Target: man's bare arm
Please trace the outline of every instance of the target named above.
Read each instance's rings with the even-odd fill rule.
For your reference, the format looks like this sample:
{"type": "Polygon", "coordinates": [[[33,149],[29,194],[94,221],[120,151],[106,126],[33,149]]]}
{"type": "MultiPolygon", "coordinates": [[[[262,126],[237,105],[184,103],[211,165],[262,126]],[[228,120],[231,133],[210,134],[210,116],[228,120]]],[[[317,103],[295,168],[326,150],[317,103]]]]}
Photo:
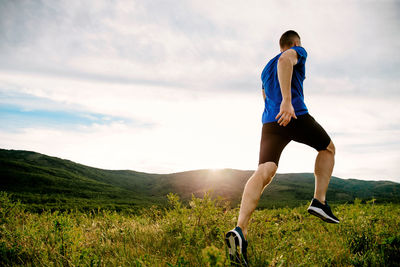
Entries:
{"type": "Polygon", "coordinates": [[[266,90],[262,89],[263,99],[265,103],[266,96],[265,91],[266,90]]]}
{"type": "Polygon", "coordinates": [[[280,108],[280,111],[276,117],[280,126],[286,126],[290,122],[291,118],[297,119],[294,109],[291,102],[291,83],[293,70],[293,66],[297,64],[297,52],[292,49],[288,49],[281,55],[278,61],[277,69],[278,73],[278,78],[281,90],[282,96],[282,100],[280,108]]]}

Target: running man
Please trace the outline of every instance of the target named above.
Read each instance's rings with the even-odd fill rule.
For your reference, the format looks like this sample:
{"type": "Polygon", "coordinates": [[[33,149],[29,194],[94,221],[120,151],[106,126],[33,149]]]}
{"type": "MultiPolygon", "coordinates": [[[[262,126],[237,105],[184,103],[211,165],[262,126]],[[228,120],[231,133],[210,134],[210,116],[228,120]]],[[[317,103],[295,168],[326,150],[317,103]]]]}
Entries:
{"type": "Polygon", "coordinates": [[[247,266],[247,233],[249,220],[257,205],[263,191],[272,180],[276,173],[281,153],[285,147],[291,140],[311,146],[318,151],[315,163],[315,191],[308,212],[330,223],[339,223],[338,219],[333,214],[325,199],[327,190],[334,164],[335,146],[326,132],[309,113],[304,101],[303,84],[305,77],[305,64],[307,57],[307,52],[301,45],[300,35],[291,30],[284,33],[280,39],[280,53],[268,62],[261,75],[262,83],[262,90],[265,106],[262,117],[262,130],[258,168],[246,183],[242,197],[237,226],[226,234],[226,240],[232,264],[241,264],[247,266]]]}

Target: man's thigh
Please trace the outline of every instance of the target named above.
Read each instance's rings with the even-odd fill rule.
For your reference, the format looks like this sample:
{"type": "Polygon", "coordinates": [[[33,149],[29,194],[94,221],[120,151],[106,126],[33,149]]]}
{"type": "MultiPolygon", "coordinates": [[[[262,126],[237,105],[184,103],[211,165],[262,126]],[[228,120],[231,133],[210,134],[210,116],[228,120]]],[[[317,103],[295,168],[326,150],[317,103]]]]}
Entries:
{"type": "Polygon", "coordinates": [[[328,145],[329,145],[331,140],[328,134],[323,128],[312,116],[308,114],[298,116],[298,119],[293,120],[289,123],[288,128],[289,135],[291,140],[308,145],[319,151],[327,149],[328,145]]]}
{"type": "Polygon", "coordinates": [[[272,123],[268,123],[263,125],[260,146],[259,165],[266,162],[274,162],[278,167],[279,160],[282,152],[285,147],[290,141],[290,140],[285,133],[285,129],[281,128],[276,122],[272,123]]]}

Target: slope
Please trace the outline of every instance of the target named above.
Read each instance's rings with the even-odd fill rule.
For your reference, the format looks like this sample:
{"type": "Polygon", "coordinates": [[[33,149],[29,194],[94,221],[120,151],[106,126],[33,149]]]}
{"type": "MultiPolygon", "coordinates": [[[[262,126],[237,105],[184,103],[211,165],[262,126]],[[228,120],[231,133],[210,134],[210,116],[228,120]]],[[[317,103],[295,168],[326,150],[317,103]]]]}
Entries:
{"type": "MultiPolygon", "coordinates": [[[[153,205],[163,206],[167,204],[166,195],[171,192],[176,193],[185,201],[189,200],[192,194],[200,198],[206,191],[211,191],[214,197],[219,196],[231,202],[232,207],[239,204],[243,188],[253,171],[247,171],[231,169],[211,170],[198,170],[167,174],[155,174],[125,170],[107,170],[90,167],[67,160],[28,151],[0,149],[0,191],[6,191],[11,193],[34,210],[39,210],[43,208],[60,209],[76,208],[81,209],[92,209],[98,207],[122,210],[132,210],[153,205]]],[[[313,173],[297,173],[295,174],[277,174],[274,180],[264,192],[259,204],[259,208],[267,208],[288,206],[293,207],[307,202],[312,198],[314,187],[313,173]]],[[[343,179],[332,177],[328,192],[327,199],[331,202],[341,203],[352,201],[356,198],[365,199],[375,198],[377,202],[400,202],[400,184],[388,181],[367,181],[352,179],[343,179]]]]}

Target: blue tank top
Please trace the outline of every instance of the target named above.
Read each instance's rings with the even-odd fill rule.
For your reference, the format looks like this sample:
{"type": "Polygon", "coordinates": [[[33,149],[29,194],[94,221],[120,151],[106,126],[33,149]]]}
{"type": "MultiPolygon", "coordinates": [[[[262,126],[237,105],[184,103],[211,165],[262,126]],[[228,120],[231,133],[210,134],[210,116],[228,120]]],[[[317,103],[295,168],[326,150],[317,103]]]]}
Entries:
{"type": "MultiPolygon", "coordinates": [[[[275,118],[280,110],[280,105],[282,101],[282,96],[277,71],[277,64],[279,59],[283,52],[282,52],[269,61],[263,70],[261,75],[262,85],[266,95],[265,106],[262,117],[262,123],[267,123],[277,121],[275,118]]],[[[296,65],[294,64],[291,85],[291,93],[292,103],[296,116],[309,113],[304,101],[303,86],[303,82],[305,78],[305,64],[307,56],[306,50],[303,47],[297,46],[289,48],[296,51],[298,55],[298,61],[296,65]]]]}

